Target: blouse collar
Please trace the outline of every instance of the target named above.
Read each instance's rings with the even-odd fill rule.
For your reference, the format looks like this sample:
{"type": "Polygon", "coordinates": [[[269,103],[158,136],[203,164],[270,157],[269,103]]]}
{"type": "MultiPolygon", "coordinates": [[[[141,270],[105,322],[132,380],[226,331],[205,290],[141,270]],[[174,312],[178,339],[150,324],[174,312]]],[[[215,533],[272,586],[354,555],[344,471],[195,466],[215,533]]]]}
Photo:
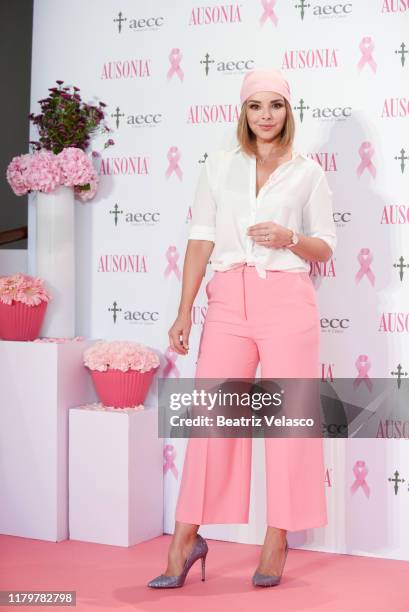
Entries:
{"type": "MultiPolygon", "coordinates": [[[[298,151],[293,151],[291,160],[287,160],[289,161],[293,161],[299,157],[301,157],[308,160],[307,156],[302,153],[298,151]]],[[[235,147],[234,147],[232,151],[232,152],[236,154],[242,152],[241,150],[241,146],[239,145],[235,147]]],[[[243,154],[249,159],[255,159],[244,153],[243,154]]]]}

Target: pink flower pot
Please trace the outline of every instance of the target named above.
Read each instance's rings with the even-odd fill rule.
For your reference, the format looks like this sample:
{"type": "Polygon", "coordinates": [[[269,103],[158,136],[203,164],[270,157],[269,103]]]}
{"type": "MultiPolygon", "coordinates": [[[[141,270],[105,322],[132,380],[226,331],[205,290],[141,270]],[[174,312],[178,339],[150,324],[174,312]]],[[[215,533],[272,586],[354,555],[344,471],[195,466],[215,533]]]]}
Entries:
{"type": "Polygon", "coordinates": [[[29,306],[21,302],[13,301],[11,305],[0,302],[0,338],[4,340],[25,341],[31,341],[38,338],[40,330],[45,314],[48,302],[42,301],[39,305],[33,306],[29,306]]]}
{"type": "Polygon", "coordinates": [[[90,370],[94,385],[101,402],[105,405],[120,408],[130,407],[143,404],[156,370],[156,368],[152,368],[149,372],[141,372],[134,370],[123,371],[114,369],[109,369],[103,372],[96,370],[90,370]]]}

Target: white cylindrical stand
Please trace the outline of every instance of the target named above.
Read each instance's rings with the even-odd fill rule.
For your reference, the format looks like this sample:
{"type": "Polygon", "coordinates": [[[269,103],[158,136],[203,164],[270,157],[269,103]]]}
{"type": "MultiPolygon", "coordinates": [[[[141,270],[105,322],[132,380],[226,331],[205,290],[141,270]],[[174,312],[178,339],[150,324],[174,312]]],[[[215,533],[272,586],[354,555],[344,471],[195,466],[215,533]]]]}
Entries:
{"type": "Polygon", "coordinates": [[[60,186],[49,194],[38,192],[36,206],[36,275],[42,278],[53,297],[49,303],[41,331],[41,337],[74,337],[76,332],[75,327],[75,224],[74,191],[72,187],[60,186]]]}

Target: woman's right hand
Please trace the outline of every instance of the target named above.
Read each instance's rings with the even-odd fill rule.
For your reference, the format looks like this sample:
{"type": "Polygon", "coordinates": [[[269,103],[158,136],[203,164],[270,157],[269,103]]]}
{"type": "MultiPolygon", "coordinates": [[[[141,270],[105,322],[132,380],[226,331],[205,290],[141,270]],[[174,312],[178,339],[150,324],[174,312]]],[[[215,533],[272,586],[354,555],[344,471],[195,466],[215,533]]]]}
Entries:
{"type": "Polygon", "coordinates": [[[185,314],[179,314],[168,332],[170,349],[182,355],[187,355],[189,348],[188,342],[191,328],[192,325],[190,312],[185,314]]]}

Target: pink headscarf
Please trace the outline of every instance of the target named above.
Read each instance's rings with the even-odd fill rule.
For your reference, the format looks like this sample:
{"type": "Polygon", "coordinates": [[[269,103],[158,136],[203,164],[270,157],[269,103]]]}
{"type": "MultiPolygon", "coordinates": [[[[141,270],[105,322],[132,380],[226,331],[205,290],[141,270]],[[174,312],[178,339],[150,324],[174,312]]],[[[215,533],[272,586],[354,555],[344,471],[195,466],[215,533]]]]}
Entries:
{"type": "Polygon", "coordinates": [[[273,91],[280,94],[291,104],[291,97],[289,84],[281,72],[277,69],[271,69],[269,70],[253,70],[247,73],[243,80],[240,95],[240,100],[242,105],[253,93],[264,91],[273,91]]]}

